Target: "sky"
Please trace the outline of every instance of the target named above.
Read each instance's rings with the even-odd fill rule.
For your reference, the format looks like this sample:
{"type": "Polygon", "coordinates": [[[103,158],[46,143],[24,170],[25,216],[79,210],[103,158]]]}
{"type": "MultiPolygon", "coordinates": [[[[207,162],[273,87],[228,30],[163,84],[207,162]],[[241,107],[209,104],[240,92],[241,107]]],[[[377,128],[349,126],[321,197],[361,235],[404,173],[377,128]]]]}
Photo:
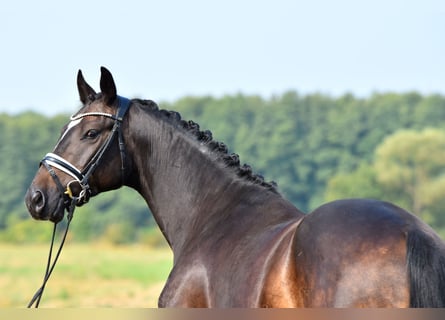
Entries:
{"type": "Polygon", "coordinates": [[[239,93],[260,95],[266,98],[292,89],[304,94],[318,92],[335,96],[350,93],[359,96],[367,96],[375,92],[405,92],[415,90],[424,94],[445,93],[445,0],[375,0],[369,1],[347,0],[325,1],[319,0],[233,0],[215,1],[195,0],[97,1],[91,0],[61,1],[44,0],[36,1],[5,1],[0,6],[0,111],[13,114],[28,110],[50,115],[75,112],[80,105],[76,84],[77,71],[81,69],[88,83],[99,92],[100,65],[107,67],[113,74],[119,94],[130,98],[136,97],[171,102],[188,95],[200,96],[207,95],[220,96],[239,93]]]}

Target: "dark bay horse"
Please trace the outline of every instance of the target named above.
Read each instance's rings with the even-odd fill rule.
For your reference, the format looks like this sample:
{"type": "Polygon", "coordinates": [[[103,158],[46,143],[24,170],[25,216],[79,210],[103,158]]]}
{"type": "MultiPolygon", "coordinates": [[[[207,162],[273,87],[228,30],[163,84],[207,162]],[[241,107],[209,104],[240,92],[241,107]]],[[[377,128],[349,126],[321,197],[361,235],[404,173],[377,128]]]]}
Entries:
{"type": "Polygon", "coordinates": [[[201,131],[197,123],[182,120],[178,113],[160,110],[153,101],[135,99],[130,101],[117,95],[115,83],[109,71],[102,67],[100,83],[101,93],[96,93],[86,82],[79,70],[77,81],[82,107],[65,127],[53,152],[46,155],[26,195],[26,204],[33,218],[59,222],[63,217],[67,202],[74,198],[80,206],[97,194],[126,185],[138,191],[146,201],[174,254],[174,266],[159,299],[159,306],[210,307],[445,307],[445,244],[430,227],[408,212],[389,203],[363,199],[341,200],[325,204],[306,216],[279,194],[275,185],[254,174],[249,166],[241,165],[237,155],[229,154],[225,145],[214,140],[209,131],[201,131]]]}

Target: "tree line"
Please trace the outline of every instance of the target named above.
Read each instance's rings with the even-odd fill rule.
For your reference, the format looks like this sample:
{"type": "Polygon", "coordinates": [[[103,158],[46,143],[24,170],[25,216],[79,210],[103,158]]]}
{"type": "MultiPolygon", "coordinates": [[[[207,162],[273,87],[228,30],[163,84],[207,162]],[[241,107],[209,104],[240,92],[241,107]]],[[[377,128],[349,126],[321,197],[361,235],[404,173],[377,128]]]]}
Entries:
{"type": "MultiPolygon", "coordinates": [[[[183,118],[197,122],[204,129],[211,130],[215,139],[225,142],[231,151],[239,154],[242,163],[248,163],[268,180],[277,182],[279,191],[300,209],[307,212],[330,200],[349,197],[372,197],[393,202],[420,216],[444,236],[445,232],[445,215],[441,212],[445,199],[442,194],[445,186],[445,97],[437,94],[423,95],[415,92],[403,93],[376,93],[366,98],[360,98],[351,94],[335,97],[322,94],[301,95],[294,90],[268,98],[252,95],[237,94],[217,98],[212,96],[186,97],[170,103],[160,103],[161,108],[180,112],[183,118]]],[[[46,239],[48,232],[41,232],[42,225],[32,221],[23,202],[24,195],[44,154],[51,151],[59,136],[61,128],[68,120],[68,115],[46,116],[33,112],[27,112],[16,115],[0,114],[0,182],[0,240],[21,242],[46,239]]],[[[86,241],[104,238],[116,242],[146,241],[157,242],[153,237],[154,222],[143,199],[132,190],[125,188],[97,196],[87,205],[77,210],[72,226],[72,237],[80,241],[86,241]]]]}

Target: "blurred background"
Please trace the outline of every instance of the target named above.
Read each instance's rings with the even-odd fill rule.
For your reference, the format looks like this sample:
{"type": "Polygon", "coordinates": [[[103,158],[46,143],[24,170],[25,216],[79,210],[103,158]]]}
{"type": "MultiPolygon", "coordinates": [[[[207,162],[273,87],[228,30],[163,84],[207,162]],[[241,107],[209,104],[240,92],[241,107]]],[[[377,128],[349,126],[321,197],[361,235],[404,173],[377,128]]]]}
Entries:
{"type": "MultiPolygon", "coordinates": [[[[278,183],[280,192],[302,210],[309,212],[326,201],[349,197],[370,197],[394,202],[419,216],[445,238],[445,196],[445,85],[445,44],[442,37],[445,26],[445,3],[440,1],[299,1],[291,0],[257,1],[134,1],[78,1],[67,3],[47,0],[34,2],[18,1],[2,4],[0,70],[0,282],[0,307],[24,307],[42,280],[52,225],[31,219],[22,200],[42,157],[51,150],[70,114],[80,107],[75,79],[80,68],[89,84],[98,90],[99,68],[104,65],[112,72],[120,95],[156,100],[162,108],[179,111],[185,119],[191,119],[213,132],[214,138],[224,142],[257,172],[278,183]]],[[[42,306],[94,307],[99,306],[154,306],[172,263],[171,254],[143,199],[132,190],[124,188],[95,197],[88,205],[76,210],[67,245],[42,300],[42,306]]]]}

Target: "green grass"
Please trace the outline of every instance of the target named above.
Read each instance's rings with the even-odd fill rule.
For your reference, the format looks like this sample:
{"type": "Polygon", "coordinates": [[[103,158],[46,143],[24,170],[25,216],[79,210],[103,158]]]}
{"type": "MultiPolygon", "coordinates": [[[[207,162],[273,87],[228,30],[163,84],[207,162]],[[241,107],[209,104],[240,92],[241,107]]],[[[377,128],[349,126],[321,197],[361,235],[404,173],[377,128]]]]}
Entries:
{"type": "MultiPolygon", "coordinates": [[[[113,247],[104,245],[78,244],[67,243],[48,283],[40,307],[154,307],[172,266],[172,255],[169,249],[154,249],[142,246],[125,246],[113,247]]],[[[0,245],[0,307],[25,307],[41,284],[45,268],[48,251],[48,245],[0,245]]]]}

